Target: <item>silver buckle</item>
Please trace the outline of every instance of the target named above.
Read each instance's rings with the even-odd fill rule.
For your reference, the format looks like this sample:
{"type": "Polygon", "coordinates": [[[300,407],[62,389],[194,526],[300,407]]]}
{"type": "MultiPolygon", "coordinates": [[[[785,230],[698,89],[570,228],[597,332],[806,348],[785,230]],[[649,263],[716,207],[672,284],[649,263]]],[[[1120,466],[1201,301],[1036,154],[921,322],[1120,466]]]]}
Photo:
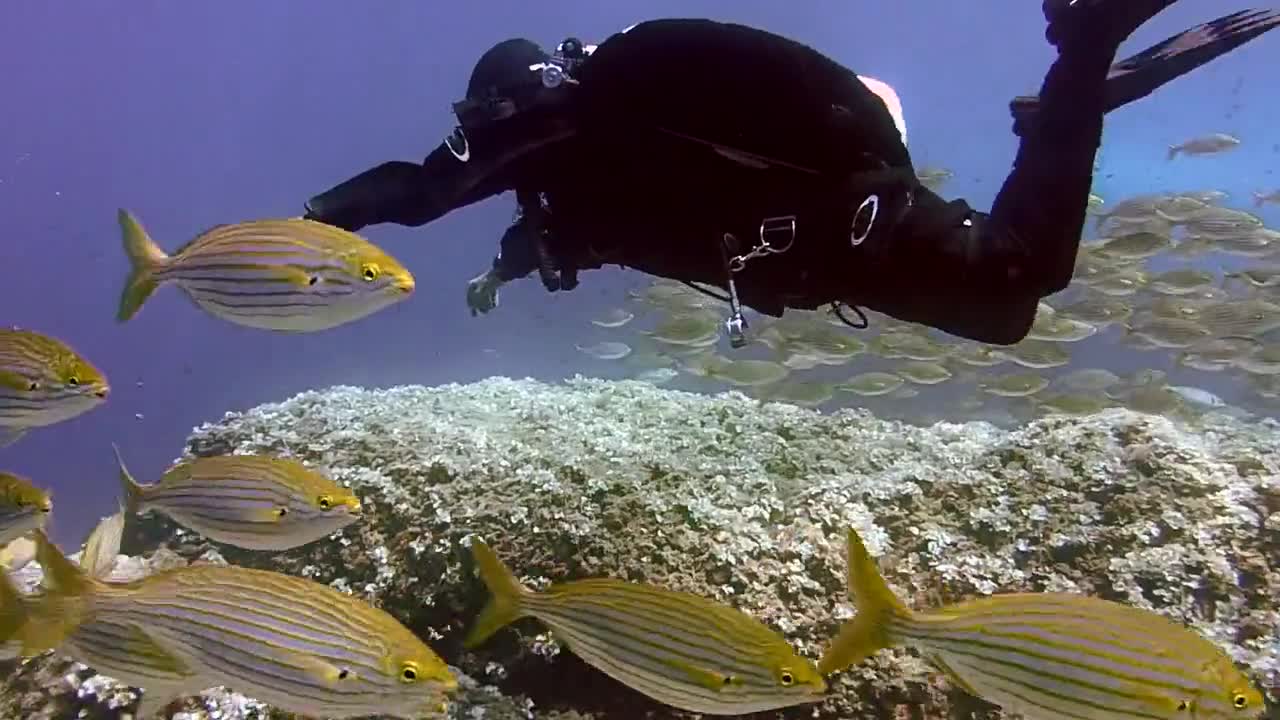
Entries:
{"type": "MultiPolygon", "coordinates": [[[[781,254],[787,252],[794,243],[796,231],[796,216],[792,215],[767,218],[763,219],[759,228],[759,244],[747,253],[733,257],[729,261],[729,268],[732,273],[741,272],[745,267],[747,262],[753,259],[773,254],[781,254]],[[776,246],[771,243],[769,236],[781,232],[788,233],[784,245],[776,246]]],[[[737,238],[726,232],[723,239],[727,246],[737,238]]]]}

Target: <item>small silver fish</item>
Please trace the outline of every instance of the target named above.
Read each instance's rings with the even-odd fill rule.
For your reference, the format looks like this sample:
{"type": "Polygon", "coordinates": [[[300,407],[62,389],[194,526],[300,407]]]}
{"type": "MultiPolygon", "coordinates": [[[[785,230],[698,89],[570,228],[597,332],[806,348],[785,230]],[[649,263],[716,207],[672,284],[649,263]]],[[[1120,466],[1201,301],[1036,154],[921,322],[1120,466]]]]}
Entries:
{"type": "Polygon", "coordinates": [[[1172,161],[1178,154],[1193,155],[1203,155],[1221,153],[1238,147],[1241,141],[1236,137],[1223,133],[1215,133],[1208,135],[1194,138],[1168,148],[1167,159],[1172,161]]]}
{"type": "Polygon", "coordinates": [[[1254,207],[1259,208],[1268,203],[1276,204],[1280,204],[1280,189],[1267,192],[1253,192],[1254,207]]]}

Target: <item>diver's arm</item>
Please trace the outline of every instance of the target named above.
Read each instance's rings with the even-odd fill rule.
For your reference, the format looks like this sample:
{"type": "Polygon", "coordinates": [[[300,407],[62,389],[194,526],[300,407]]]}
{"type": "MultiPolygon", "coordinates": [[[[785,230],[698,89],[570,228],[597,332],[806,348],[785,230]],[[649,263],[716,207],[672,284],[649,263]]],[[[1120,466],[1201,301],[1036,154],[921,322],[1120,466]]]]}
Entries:
{"type": "Polygon", "coordinates": [[[306,201],[306,217],[354,231],[370,225],[388,222],[406,226],[421,226],[450,212],[524,184],[536,185],[539,163],[525,162],[532,153],[554,152],[554,144],[574,135],[575,121],[569,103],[548,103],[497,122],[463,132],[459,129],[426,157],[421,165],[402,161],[387,162],[362,173],[306,201]]]}
{"type": "Polygon", "coordinates": [[[511,188],[499,172],[492,175],[484,182],[475,182],[469,169],[464,167],[446,144],[442,144],[420,164],[402,161],[385,162],[307,200],[305,217],[354,231],[369,225],[391,223],[407,226],[421,226],[452,211],[511,188]]]}

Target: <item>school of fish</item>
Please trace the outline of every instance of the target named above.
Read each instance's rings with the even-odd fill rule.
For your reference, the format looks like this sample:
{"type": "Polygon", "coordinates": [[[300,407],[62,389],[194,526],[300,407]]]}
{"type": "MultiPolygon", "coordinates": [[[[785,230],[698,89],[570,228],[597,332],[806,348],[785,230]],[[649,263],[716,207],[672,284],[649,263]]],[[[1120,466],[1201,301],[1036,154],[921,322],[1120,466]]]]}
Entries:
{"type": "MultiPolygon", "coordinates": [[[[1019,401],[1025,414],[1087,414],[1114,406],[1185,416],[1226,405],[1214,392],[1167,379],[1172,371],[1235,377],[1262,401],[1280,400],[1280,234],[1215,190],[1144,195],[1110,203],[1093,195],[1094,235],[1082,246],[1072,287],[1043,303],[1029,338],[1008,348],[953,342],[937,333],[879,317],[880,328],[865,341],[848,332],[829,314],[798,312],[754,322],[751,345],[762,357],[720,356],[723,305],[674,283],[658,281],[634,298],[660,315],[648,329],[632,332],[645,308],[615,308],[591,322],[603,332],[629,335],[576,345],[594,359],[630,363],[639,379],[662,384],[684,377],[735,387],[767,400],[821,407],[840,394],[902,402],[962,382],[973,387],[959,407],[972,412],[994,398],[1019,401]],[[1163,353],[1172,363],[1124,378],[1104,368],[1072,366],[1072,349],[1105,335],[1137,352],[1163,353]],[[837,380],[796,381],[795,375],[844,368],[871,358],[880,361],[837,380]],[[1209,254],[1236,259],[1215,273],[1186,263],[1209,254]]],[[[315,543],[362,520],[361,499],[320,470],[288,457],[240,454],[182,459],[147,485],[135,479],[116,450],[120,509],[94,527],[75,562],[47,538],[54,498],[28,478],[0,471],[0,645],[6,658],[57,651],[144,691],[134,716],[147,717],[179,698],[222,685],[286,711],[312,717],[443,717],[459,684],[445,660],[394,615],[325,585],[282,573],[202,562],[122,582],[111,577],[127,522],[136,515],[157,512],[215,542],[255,551],[280,552],[315,543]],[[8,576],[35,560],[43,570],[42,586],[26,594],[8,576]]],[[[1032,720],[1059,718],[1122,720],[1253,718],[1264,712],[1263,697],[1219,646],[1156,613],[1082,595],[1051,593],[998,594],[924,611],[912,610],[894,593],[855,531],[847,530],[848,593],[858,609],[817,660],[799,655],[782,633],[731,605],[663,587],[612,578],[565,578],[541,591],[530,590],[484,539],[472,538],[469,551],[490,598],[462,641],[470,649],[525,617],[541,623],[580,659],[637,693],[681,710],[712,715],[738,715],[822,702],[830,677],[894,645],[914,647],[958,688],[1032,720]]],[[[169,254],[155,242],[132,213],[120,209],[117,218],[129,267],[116,317],[128,322],[163,284],[176,285],[200,310],[243,327],[282,332],[317,332],[353,322],[404,300],[414,292],[414,276],[394,258],[354,233],[302,218],[258,220],[209,228],[169,254]]],[[[110,398],[106,375],[62,340],[32,329],[0,329],[0,447],[93,410],[110,398]]],[[[1242,141],[1218,132],[1169,147],[1168,161],[1233,151],[1242,141]]],[[[953,177],[950,170],[923,167],[920,180],[936,189],[953,177]]],[[[1255,209],[1280,201],[1280,190],[1258,190],[1250,200],[1255,209]]]]}

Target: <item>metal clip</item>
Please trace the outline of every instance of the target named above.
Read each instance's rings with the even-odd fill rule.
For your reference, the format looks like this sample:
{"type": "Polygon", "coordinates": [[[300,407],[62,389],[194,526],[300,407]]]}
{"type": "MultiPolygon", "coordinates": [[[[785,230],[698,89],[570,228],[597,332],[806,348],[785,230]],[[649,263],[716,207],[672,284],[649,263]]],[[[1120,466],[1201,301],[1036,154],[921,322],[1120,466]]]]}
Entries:
{"type": "MultiPolygon", "coordinates": [[[[731,273],[741,272],[745,267],[747,262],[753,259],[773,254],[781,254],[787,252],[794,243],[796,230],[796,217],[792,215],[767,218],[763,219],[759,228],[759,242],[756,247],[744,254],[735,256],[728,263],[731,273]],[[768,236],[776,233],[787,232],[785,244],[778,246],[773,245],[768,236]]],[[[731,234],[725,233],[724,238],[727,247],[729,242],[736,240],[731,234]]]]}
{"type": "Polygon", "coordinates": [[[762,219],[759,230],[760,246],[766,253],[774,253],[779,254],[787,252],[794,242],[796,233],[796,215],[788,215],[762,219]],[[788,235],[785,245],[778,247],[774,246],[766,237],[766,233],[776,233],[785,231],[788,235]]]}

